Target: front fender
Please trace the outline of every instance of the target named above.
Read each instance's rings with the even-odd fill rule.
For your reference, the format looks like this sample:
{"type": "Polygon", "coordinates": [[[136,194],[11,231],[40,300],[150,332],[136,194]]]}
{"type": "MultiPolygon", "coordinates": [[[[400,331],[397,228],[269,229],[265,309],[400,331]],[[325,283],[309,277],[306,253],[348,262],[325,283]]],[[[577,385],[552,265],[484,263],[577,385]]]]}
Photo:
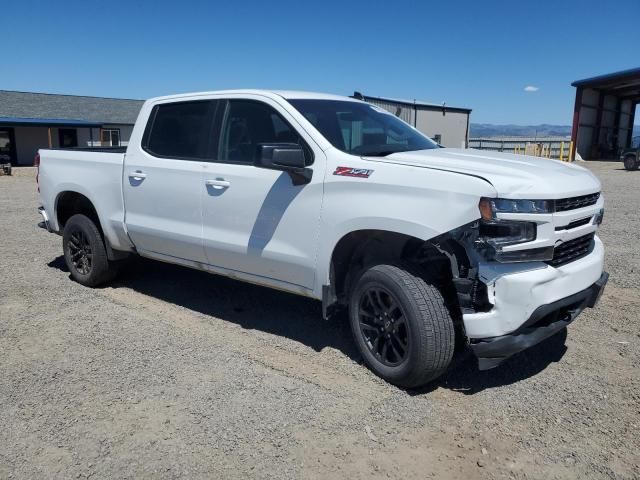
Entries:
{"type": "Polygon", "coordinates": [[[336,164],[329,166],[326,180],[325,197],[321,220],[321,236],[315,292],[321,298],[323,285],[329,285],[331,260],[335,247],[344,236],[357,230],[381,230],[411,236],[425,241],[479,219],[478,201],[484,196],[496,196],[496,191],[492,186],[479,178],[450,172],[373,162],[348,155],[344,158],[334,157],[336,164]],[[369,178],[355,178],[332,175],[339,162],[354,168],[374,169],[369,178]]]}

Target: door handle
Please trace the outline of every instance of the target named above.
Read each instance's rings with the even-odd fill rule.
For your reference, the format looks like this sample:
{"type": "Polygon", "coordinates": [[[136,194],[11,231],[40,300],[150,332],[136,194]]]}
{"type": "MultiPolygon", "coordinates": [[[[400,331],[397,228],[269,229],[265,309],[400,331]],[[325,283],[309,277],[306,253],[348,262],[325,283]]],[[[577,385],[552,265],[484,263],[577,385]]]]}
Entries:
{"type": "Polygon", "coordinates": [[[137,170],[138,171],[130,172],[128,176],[133,179],[136,180],[142,180],[146,178],[146,174],[144,172],[137,170]]]}
{"type": "Polygon", "coordinates": [[[210,179],[205,182],[207,186],[211,186],[218,189],[225,189],[229,187],[230,187],[230,182],[223,179],[218,179],[212,180],[210,179]]]}

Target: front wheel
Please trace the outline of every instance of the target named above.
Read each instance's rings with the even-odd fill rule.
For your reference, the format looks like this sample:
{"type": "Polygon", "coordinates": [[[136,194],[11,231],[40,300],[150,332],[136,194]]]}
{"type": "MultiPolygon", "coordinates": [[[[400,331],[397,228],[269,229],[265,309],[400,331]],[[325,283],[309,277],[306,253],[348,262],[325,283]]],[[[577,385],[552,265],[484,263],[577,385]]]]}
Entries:
{"type": "Polygon", "coordinates": [[[84,286],[95,287],[105,283],[114,278],[117,272],[116,264],[108,259],[103,238],[95,223],[85,215],[77,214],[70,217],[65,225],[63,233],[63,248],[65,261],[73,279],[84,286]]]}
{"type": "Polygon", "coordinates": [[[455,338],[453,321],[439,290],[414,273],[392,265],[377,265],[364,272],[351,292],[349,303],[349,316],[354,339],[368,367],[379,376],[391,383],[402,387],[413,388],[426,384],[444,373],[453,358],[455,338]]]}
{"type": "Polygon", "coordinates": [[[629,171],[637,170],[640,165],[635,155],[628,155],[624,157],[624,161],[623,161],[625,169],[629,171]]]}

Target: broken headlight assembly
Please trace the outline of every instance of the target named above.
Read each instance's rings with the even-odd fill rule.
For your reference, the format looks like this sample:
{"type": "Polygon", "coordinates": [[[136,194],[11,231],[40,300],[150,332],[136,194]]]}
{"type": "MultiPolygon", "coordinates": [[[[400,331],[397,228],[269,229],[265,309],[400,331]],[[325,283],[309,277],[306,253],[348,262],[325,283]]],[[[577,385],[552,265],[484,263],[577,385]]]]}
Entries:
{"type": "Polygon", "coordinates": [[[512,262],[545,261],[553,258],[554,246],[520,250],[505,250],[506,247],[534,241],[537,235],[537,226],[535,222],[498,219],[496,213],[551,213],[553,208],[552,202],[543,200],[514,200],[491,198],[481,198],[479,205],[481,216],[478,231],[478,245],[487,259],[505,263],[512,262]]]}
{"type": "Polygon", "coordinates": [[[549,214],[554,212],[554,202],[550,200],[516,200],[496,198],[488,198],[484,197],[480,199],[479,208],[483,219],[487,220],[494,219],[497,213],[519,213],[542,214],[549,214]]]}

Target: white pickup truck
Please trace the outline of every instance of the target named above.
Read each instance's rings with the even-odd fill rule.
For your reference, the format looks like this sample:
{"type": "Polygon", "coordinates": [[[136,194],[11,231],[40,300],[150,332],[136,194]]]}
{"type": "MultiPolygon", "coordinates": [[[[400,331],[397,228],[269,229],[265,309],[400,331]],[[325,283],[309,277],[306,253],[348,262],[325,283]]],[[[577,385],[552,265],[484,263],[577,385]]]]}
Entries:
{"type": "Polygon", "coordinates": [[[603,272],[603,246],[596,233],[604,212],[600,183],[594,175],[579,166],[533,157],[443,148],[385,110],[353,98],[305,92],[238,90],[168,96],[149,100],[143,106],[125,152],[41,149],[36,160],[44,228],[62,235],[65,260],[74,280],[91,288],[111,280],[127,257],[133,254],[203,270],[321,300],[325,317],[341,307],[347,308],[354,340],[368,366],[379,376],[401,387],[419,387],[444,373],[455,354],[469,347],[478,356],[480,369],[488,369],[565,328],[586,307],[594,307],[609,276],[603,272]]]}

